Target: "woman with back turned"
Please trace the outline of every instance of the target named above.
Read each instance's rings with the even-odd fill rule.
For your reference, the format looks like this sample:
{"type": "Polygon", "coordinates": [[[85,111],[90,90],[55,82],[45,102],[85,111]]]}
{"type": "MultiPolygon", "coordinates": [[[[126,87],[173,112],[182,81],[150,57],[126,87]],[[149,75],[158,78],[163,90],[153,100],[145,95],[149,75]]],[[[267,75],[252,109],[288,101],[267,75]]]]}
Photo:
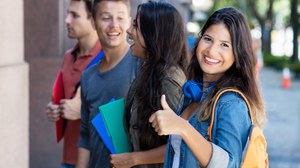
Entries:
{"type": "Polygon", "coordinates": [[[156,111],[161,109],[160,102],[160,98],[163,93],[168,96],[167,101],[172,109],[175,110],[179,98],[181,94],[181,87],[186,80],[186,67],[188,64],[188,47],[186,43],[183,21],[180,14],[171,4],[163,2],[147,2],[138,6],[136,18],[133,21],[131,28],[127,31],[129,36],[133,43],[131,46],[132,55],[142,59],[142,66],[139,75],[130,88],[126,101],[126,119],[131,142],[133,146],[133,152],[116,155],[112,155],[111,163],[115,167],[130,167],[138,165],[137,167],[151,167],[155,168],[164,166],[160,163],[163,163],[167,140],[168,136],[159,136],[148,121],[150,116],[156,111]]]}

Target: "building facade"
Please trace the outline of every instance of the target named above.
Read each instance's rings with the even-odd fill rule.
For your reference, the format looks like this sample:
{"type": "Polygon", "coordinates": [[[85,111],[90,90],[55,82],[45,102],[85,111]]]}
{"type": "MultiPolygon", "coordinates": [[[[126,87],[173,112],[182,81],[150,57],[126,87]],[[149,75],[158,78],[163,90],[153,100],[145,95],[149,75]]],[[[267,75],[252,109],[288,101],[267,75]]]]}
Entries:
{"type": "Polygon", "coordinates": [[[12,1],[8,0],[2,0],[0,7],[0,38],[1,36],[0,45],[0,50],[2,53],[0,57],[0,76],[1,80],[0,85],[0,142],[0,167],[7,168],[13,167],[14,168],[29,168],[29,90],[29,69],[28,65],[24,60],[24,37],[23,0],[12,1]]]}

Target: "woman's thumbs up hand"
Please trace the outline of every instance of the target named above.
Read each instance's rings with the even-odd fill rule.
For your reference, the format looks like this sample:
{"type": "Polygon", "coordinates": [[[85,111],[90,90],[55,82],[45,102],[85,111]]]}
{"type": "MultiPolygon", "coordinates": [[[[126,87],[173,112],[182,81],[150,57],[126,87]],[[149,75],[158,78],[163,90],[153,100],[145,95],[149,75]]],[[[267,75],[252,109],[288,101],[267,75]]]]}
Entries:
{"type": "Polygon", "coordinates": [[[185,122],[188,122],[179,116],[177,116],[175,112],[170,108],[166,100],[166,99],[165,95],[162,95],[161,100],[161,105],[163,109],[157,111],[153,114],[151,116],[149,119],[149,121],[152,125],[152,126],[158,134],[159,135],[165,135],[176,134],[181,135],[182,133],[181,125],[185,122]]]}

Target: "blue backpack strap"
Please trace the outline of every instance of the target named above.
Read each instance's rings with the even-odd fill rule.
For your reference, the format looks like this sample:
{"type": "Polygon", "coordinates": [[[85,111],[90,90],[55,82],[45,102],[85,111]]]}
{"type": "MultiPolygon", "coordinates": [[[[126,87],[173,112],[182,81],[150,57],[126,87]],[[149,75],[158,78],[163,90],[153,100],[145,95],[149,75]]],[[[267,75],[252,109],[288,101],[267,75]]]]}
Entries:
{"type": "Polygon", "coordinates": [[[86,69],[87,69],[93,65],[99,62],[100,62],[103,57],[104,54],[102,50],[97,54],[99,55],[95,56],[93,60],[87,65],[86,69]]]}

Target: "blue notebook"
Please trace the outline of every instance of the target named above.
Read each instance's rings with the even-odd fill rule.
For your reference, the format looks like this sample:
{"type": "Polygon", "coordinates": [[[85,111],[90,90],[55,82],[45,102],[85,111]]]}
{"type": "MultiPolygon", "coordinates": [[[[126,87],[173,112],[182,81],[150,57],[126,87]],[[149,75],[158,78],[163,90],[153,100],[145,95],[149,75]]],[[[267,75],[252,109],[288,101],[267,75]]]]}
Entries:
{"type": "MultiPolygon", "coordinates": [[[[116,154],[116,152],[111,139],[109,134],[108,133],[108,132],[103,119],[101,113],[98,113],[94,118],[92,121],[92,123],[95,128],[97,132],[100,136],[102,140],[106,146],[112,154],[116,154]]],[[[115,100],[113,99],[109,102],[113,102],[115,100]]]]}

